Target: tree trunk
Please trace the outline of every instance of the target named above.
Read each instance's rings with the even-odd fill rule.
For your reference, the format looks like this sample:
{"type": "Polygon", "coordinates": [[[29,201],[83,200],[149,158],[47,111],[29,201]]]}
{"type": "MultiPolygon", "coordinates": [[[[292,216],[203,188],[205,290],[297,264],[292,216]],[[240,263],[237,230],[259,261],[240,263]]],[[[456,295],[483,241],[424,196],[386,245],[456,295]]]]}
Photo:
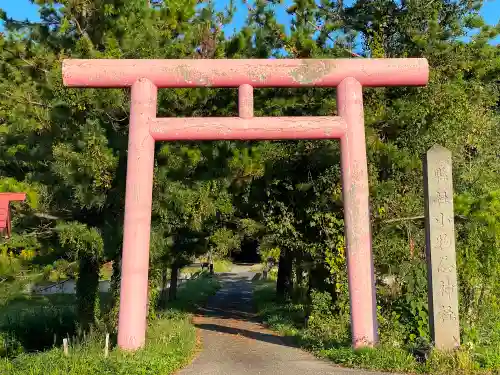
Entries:
{"type": "Polygon", "coordinates": [[[303,282],[304,284],[304,269],[302,263],[300,259],[295,259],[294,266],[295,281],[294,290],[292,291],[294,300],[297,302],[302,303],[304,302],[304,299],[308,291],[304,288],[303,282]]]}
{"type": "Polygon", "coordinates": [[[113,270],[110,283],[110,292],[111,296],[110,309],[109,313],[105,315],[105,323],[109,332],[116,332],[118,324],[118,319],[120,299],[120,293],[121,271],[121,259],[118,255],[113,261],[113,270]]]}
{"type": "Polygon", "coordinates": [[[97,257],[90,255],[83,255],[79,261],[79,273],[76,285],[77,308],[79,323],[84,331],[88,331],[95,322],[99,314],[99,297],[98,293],[99,283],[99,263],[97,257]]]}
{"type": "Polygon", "coordinates": [[[297,260],[295,268],[296,280],[296,284],[297,286],[301,286],[303,282],[303,269],[301,264],[297,260]]]}
{"type": "Polygon", "coordinates": [[[173,266],[172,264],[169,292],[169,296],[168,300],[170,301],[174,301],[176,299],[177,295],[177,286],[179,269],[178,265],[174,262],[173,266]]]}
{"type": "Polygon", "coordinates": [[[311,269],[309,280],[309,294],[313,289],[320,292],[328,292],[332,297],[332,303],[335,304],[337,300],[337,294],[332,286],[332,284],[328,282],[328,279],[332,279],[332,276],[325,263],[321,262],[317,262],[311,269]]]}
{"type": "Polygon", "coordinates": [[[312,300],[311,295],[313,282],[312,269],[311,267],[308,272],[308,285],[306,294],[305,313],[304,320],[304,324],[307,329],[308,326],[309,320],[310,314],[311,316],[312,304],[312,300]]]}
{"type": "Polygon", "coordinates": [[[210,251],[209,260],[209,272],[210,274],[214,274],[214,267],[213,262],[212,251],[210,251]]]}
{"type": "Polygon", "coordinates": [[[277,282],[276,287],[277,297],[282,299],[286,299],[290,298],[293,287],[293,278],[292,280],[293,272],[293,267],[292,269],[293,261],[291,251],[287,249],[281,249],[279,262],[278,269],[277,282]]]}
{"type": "Polygon", "coordinates": [[[162,273],[162,280],[161,289],[160,302],[162,307],[166,307],[165,306],[167,299],[167,283],[168,281],[167,268],[163,268],[162,273]]]}

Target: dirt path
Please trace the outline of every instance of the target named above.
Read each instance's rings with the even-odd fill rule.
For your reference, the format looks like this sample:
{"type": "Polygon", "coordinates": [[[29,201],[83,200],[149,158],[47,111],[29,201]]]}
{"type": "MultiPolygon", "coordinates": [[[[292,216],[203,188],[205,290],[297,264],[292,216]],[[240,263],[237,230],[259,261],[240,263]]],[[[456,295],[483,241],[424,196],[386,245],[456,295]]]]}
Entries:
{"type": "Polygon", "coordinates": [[[252,289],[251,280],[255,274],[246,266],[234,266],[231,273],[221,274],[222,288],[209,302],[206,308],[201,310],[194,320],[199,332],[202,343],[202,350],[190,365],[178,373],[178,375],[241,375],[250,374],[273,375],[346,375],[364,374],[369,375],[383,375],[379,373],[340,368],[332,364],[318,359],[306,352],[291,346],[288,340],[267,329],[258,323],[252,311],[252,289]]]}

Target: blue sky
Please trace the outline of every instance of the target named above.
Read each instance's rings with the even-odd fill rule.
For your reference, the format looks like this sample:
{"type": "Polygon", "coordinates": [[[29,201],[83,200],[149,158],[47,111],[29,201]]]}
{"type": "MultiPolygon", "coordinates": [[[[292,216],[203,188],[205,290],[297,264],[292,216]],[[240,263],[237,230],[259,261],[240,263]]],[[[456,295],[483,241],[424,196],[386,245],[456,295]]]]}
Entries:
{"type": "MultiPolygon", "coordinates": [[[[26,19],[31,20],[38,20],[38,13],[37,6],[33,5],[29,0],[0,0],[0,8],[6,11],[9,16],[16,19],[22,20],[26,19]]],[[[493,25],[497,24],[500,20],[500,0],[486,0],[481,13],[487,23],[493,25]]],[[[226,27],[226,33],[231,33],[234,29],[238,29],[244,24],[247,14],[247,9],[245,5],[237,0],[238,10],[233,20],[232,24],[226,27]]],[[[276,12],[279,23],[289,24],[290,17],[285,11],[286,8],[293,0],[285,0],[282,6],[277,7],[276,12]]],[[[228,0],[216,0],[216,5],[219,9],[223,9],[228,2],[228,0]]],[[[0,24],[0,30],[3,28],[0,24]]]]}

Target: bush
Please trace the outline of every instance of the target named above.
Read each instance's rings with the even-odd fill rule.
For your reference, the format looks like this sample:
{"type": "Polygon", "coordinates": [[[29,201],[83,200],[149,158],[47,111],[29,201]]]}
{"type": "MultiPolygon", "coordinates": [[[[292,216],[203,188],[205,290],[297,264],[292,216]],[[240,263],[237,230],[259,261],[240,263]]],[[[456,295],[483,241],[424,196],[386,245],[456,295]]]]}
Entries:
{"type": "Polygon", "coordinates": [[[10,280],[14,279],[16,275],[20,272],[22,264],[21,265],[21,260],[13,256],[11,256],[4,250],[0,252],[0,275],[1,279],[6,280],[10,280]]]}
{"type": "Polygon", "coordinates": [[[190,323],[188,316],[178,314],[159,319],[149,326],[146,347],[134,353],[126,353],[115,348],[111,350],[108,358],[104,358],[104,337],[90,336],[84,343],[70,346],[69,357],[65,357],[61,348],[55,348],[46,352],[35,354],[22,354],[12,360],[6,360],[0,361],[0,374],[5,375],[82,375],[86,374],[99,375],[109,374],[124,375],[136,374],[147,375],[165,375],[170,374],[186,364],[190,359],[194,351],[196,343],[195,329],[190,323]]]}
{"type": "Polygon", "coordinates": [[[225,259],[218,259],[214,261],[214,272],[219,273],[228,272],[230,271],[232,267],[232,263],[229,260],[225,259]]]}
{"type": "Polygon", "coordinates": [[[332,309],[332,296],[326,292],[313,291],[311,294],[311,312],[307,323],[306,336],[308,341],[312,341],[317,345],[321,347],[336,345],[335,346],[344,344],[349,341],[350,334],[349,329],[349,316],[343,315],[333,314],[332,309]]]}
{"type": "Polygon", "coordinates": [[[4,342],[7,347],[0,356],[10,356],[18,354],[20,346],[23,351],[37,351],[49,349],[55,344],[61,344],[63,337],[73,337],[77,329],[75,308],[70,304],[61,304],[64,300],[71,303],[75,299],[69,298],[59,300],[59,304],[52,305],[46,298],[29,299],[18,301],[14,301],[9,305],[3,309],[0,321],[0,333],[7,338],[4,342]]]}
{"type": "Polygon", "coordinates": [[[218,280],[203,272],[197,279],[190,280],[180,286],[177,300],[169,304],[166,310],[158,312],[150,319],[145,347],[133,353],[127,353],[112,347],[108,358],[104,358],[104,331],[91,331],[89,335],[73,338],[71,332],[76,332],[75,296],[51,296],[55,301],[41,299],[21,301],[9,307],[10,314],[21,312],[17,321],[11,317],[9,325],[4,320],[4,328],[12,331],[12,334],[5,332],[0,337],[6,345],[3,356],[8,358],[0,359],[0,374],[5,375],[37,374],[44,375],[120,374],[169,375],[190,361],[196,346],[195,327],[191,324],[189,312],[193,311],[219,289],[218,280]],[[62,338],[70,336],[70,354],[67,358],[60,347],[62,338]],[[21,353],[24,349],[28,350],[36,346],[38,350],[52,348],[48,351],[37,353],[21,353]],[[55,334],[59,337],[55,346],[53,341],[49,343],[47,339],[55,334]]]}
{"type": "MultiPolygon", "coordinates": [[[[311,299],[310,315],[307,326],[304,321],[306,306],[299,303],[278,303],[275,298],[274,284],[269,282],[257,284],[254,293],[254,300],[259,314],[271,328],[286,336],[292,336],[298,344],[319,356],[331,360],[340,365],[387,371],[428,373],[433,374],[481,374],[500,373],[500,346],[497,341],[479,346],[466,343],[458,350],[452,353],[443,353],[431,349],[428,338],[418,337],[410,341],[406,339],[408,332],[415,328],[402,327],[400,314],[393,312],[387,316],[379,313],[380,344],[375,348],[352,349],[351,345],[350,322],[349,315],[332,311],[331,295],[328,293],[312,292],[311,299]]],[[[497,331],[490,333],[489,338],[498,335],[497,318],[492,322],[485,322],[486,327],[497,331]]],[[[418,311],[417,305],[414,311],[418,311]]]]}
{"type": "Polygon", "coordinates": [[[21,343],[10,333],[0,332],[0,358],[7,357],[14,357],[22,353],[24,349],[21,343]]]}

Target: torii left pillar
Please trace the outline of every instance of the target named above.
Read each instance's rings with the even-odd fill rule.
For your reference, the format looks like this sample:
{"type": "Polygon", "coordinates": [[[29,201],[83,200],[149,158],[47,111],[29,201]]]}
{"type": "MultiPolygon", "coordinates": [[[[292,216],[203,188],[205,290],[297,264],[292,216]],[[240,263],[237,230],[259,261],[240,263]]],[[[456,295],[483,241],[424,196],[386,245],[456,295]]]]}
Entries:
{"type": "Polygon", "coordinates": [[[372,346],[377,340],[376,301],[370,231],[368,176],[364,125],[362,88],[386,86],[419,86],[427,84],[429,72],[427,61],[423,59],[269,59],[254,60],[237,59],[233,60],[64,60],[63,65],[63,82],[68,87],[131,87],[131,100],[122,266],[118,336],[118,345],[123,349],[134,350],[144,345],[148,299],[148,275],[154,153],[155,141],[340,139],[346,246],[351,314],[353,347],[372,346]],[[265,87],[337,87],[337,100],[338,116],[300,117],[253,117],[253,89],[265,87]],[[156,118],[157,92],[158,88],[192,88],[196,87],[231,87],[239,89],[239,116],[220,118],[156,118]]]}
{"type": "Polygon", "coordinates": [[[10,202],[17,201],[23,201],[27,198],[25,193],[0,193],[0,234],[9,239],[11,232],[11,225],[10,206],[10,202]]]}

